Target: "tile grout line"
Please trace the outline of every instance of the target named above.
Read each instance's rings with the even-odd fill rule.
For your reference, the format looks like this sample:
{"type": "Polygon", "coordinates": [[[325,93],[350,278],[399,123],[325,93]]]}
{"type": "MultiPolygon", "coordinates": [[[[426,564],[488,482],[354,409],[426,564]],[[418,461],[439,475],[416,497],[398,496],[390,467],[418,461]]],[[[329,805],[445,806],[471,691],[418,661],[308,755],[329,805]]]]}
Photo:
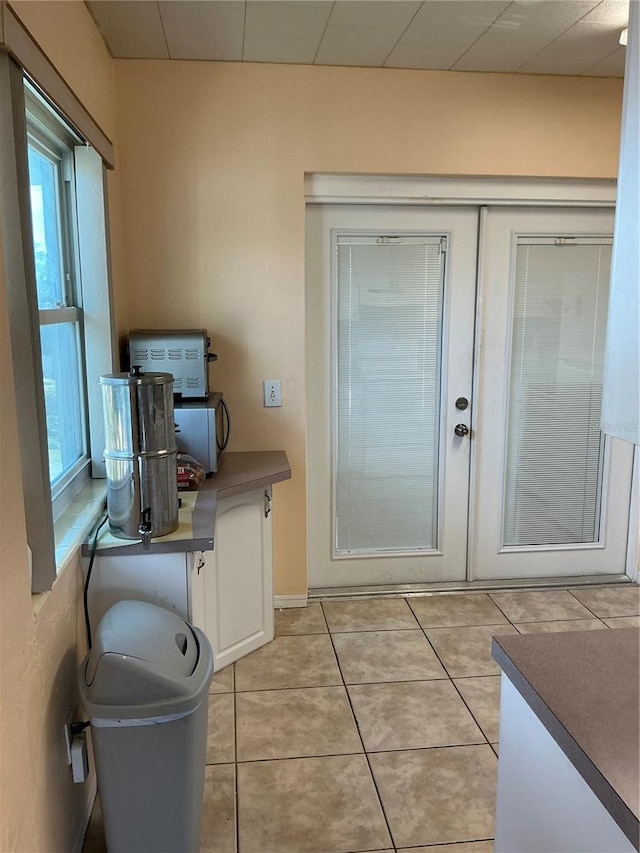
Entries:
{"type": "MultiPolygon", "coordinates": [[[[590,618],[594,618],[605,625],[606,628],[610,628],[603,622],[603,618],[598,616],[589,606],[585,604],[574,594],[573,589],[567,588],[562,589],[554,588],[550,589],[546,588],[542,588],[538,590],[524,590],[521,592],[530,592],[534,591],[539,592],[566,592],[570,594],[575,601],[587,610],[590,616],[583,616],[548,619],[524,620],[518,620],[518,624],[534,624],[550,622],[571,621],[585,621],[590,618]]],[[[500,605],[493,597],[494,594],[500,594],[502,593],[487,593],[496,607],[499,609],[520,635],[521,633],[517,627],[516,623],[510,618],[500,605]]],[[[585,587],[577,587],[577,589],[583,590],[585,587]]],[[[519,591],[512,591],[516,594],[519,591]]],[[[612,617],[603,617],[607,619],[612,617]]]]}
{"type": "MultiPolygon", "coordinates": [[[[484,738],[486,743],[492,748],[488,738],[466,701],[462,695],[449,671],[435,648],[426,633],[426,629],[422,626],[418,619],[409,602],[407,600],[407,603],[419,624],[423,634],[427,642],[446,673],[449,680],[453,686],[475,723],[484,738]]],[[[466,676],[470,678],[475,676],[466,676]]],[[[475,626],[466,626],[469,627],[477,627],[475,626]]]]}
{"type": "MultiPolygon", "coordinates": [[[[573,594],[571,590],[567,589],[567,591],[571,594],[573,598],[590,612],[594,617],[600,621],[603,620],[598,616],[596,614],[590,607],[579,599],[573,594]]],[[[611,628],[603,622],[603,623],[607,629],[611,628]]],[[[612,618],[610,617],[604,617],[607,618],[612,618]]]]}
{"type": "MultiPolygon", "coordinates": [[[[295,761],[354,756],[388,754],[399,752],[422,752],[430,750],[466,748],[472,746],[484,746],[492,742],[459,743],[453,743],[414,747],[399,747],[388,749],[381,748],[369,751],[365,750],[357,752],[328,753],[259,758],[243,759],[237,763],[244,765],[271,762],[295,761]]],[[[231,765],[233,762],[222,762],[211,766],[219,767],[231,765]]]]}
{"type": "Polygon", "coordinates": [[[324,609],[321,603],[322,612],[329,632],[329,637],[343,683],[344,689],[351,712],[362,747],[364,756],[385,823],[390,841],[395,852],[397,847],[384,806],[377,782],[374,775],[359,724],[344,677],[340,663],[333,640],[333,636],[330,630],[324,609]]]}
{"type": "MultiPolygon", "coordinates": [[[[506,618],[508,622],[514,629],[519,636],[521,633],[514,622],[510,618],[504,610],[495,600],[490,593],[486,593],[493,604],[502,614],[506,618]]],[[[549,621],[558,621],[556,620],[546,620],[549,621]]]]}

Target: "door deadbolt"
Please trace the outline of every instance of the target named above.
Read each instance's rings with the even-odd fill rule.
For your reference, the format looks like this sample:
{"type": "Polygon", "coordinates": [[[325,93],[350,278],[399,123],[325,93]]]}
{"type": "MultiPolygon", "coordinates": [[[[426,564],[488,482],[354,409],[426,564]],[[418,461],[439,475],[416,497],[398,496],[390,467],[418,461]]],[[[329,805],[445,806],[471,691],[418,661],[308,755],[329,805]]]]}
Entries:
{"type": "Polygon", "coordinates": [[[469,402],[466,397],[458,397],[455,402],[455,407],[459,410],[464,410],[468,408],[469,402]]]}
{"type": "Polygon", "coordinates": [[[469,428],[464,424],[458,424],[454,427],[454,431],[457,436],[462,437],[469,435],[469,428]]]}

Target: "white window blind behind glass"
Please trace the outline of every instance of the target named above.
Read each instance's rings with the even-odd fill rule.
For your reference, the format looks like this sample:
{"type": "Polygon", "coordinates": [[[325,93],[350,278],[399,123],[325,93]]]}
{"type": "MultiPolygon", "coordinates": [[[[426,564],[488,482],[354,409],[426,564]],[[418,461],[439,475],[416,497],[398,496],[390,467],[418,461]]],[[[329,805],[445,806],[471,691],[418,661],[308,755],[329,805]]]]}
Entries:
{"type": "Polygon", "coordinates": [[[335,543],[337,555],[419,551],[436,548],[437,514],[441,331],[444,258],[439,237],[400,237],[338,236],[337,241],[337,350],[335,526],[335,543]]]}
{"type": "Polygon", "coordinates": [[[561,246],[552,240],[519,238],[516,255],[514,310],[509,398],[503,544],[509,546],[588,543],[598,541],[603,449],[600,420],[611,250],[611,240],[572,240],[561,246]]]}

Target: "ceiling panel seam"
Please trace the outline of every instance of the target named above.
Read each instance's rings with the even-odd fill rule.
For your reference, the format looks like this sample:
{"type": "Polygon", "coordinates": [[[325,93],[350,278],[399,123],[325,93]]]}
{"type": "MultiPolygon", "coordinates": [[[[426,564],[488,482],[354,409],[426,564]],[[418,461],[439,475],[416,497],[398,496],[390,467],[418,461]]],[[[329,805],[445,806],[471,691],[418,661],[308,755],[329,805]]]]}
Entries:
{"type": "Polygon", "coordinates": [[[452,70],[455,66],[466,54],[494,25],[514,4],[514,0],[511,1],[494,19],[487,27],[463,52],[450,66],[448,70],[452,70]]]}
{"type": "Polygon", "coordinates": [[[171,53],[166,33],[164,22],[161,11],[159,2],[156,1],[156,6],[158,13],[162,30],[164,40],[167,52],[168,59],[172,59],[171,53]]]}
{"type": "Polygon", "coordinates": [[[333,2],[322,33],[319,40],[312,62],[313,66],[316,64],[316,60],[326,33],[331,18],[335,7],[336,0],[333,0],[333,2]]]}
{"type": "Polygon", "coordinates": [[[567,33],[594,11],[594,10],[605,2],[605,0],[598,0],[583,16],[549,42],[542,48],[526,60],[516,69],[516,73],[521,72],[522,68],[546,50],[559,39],[567,33]]]}
{"type": "Polygon", "coordinates": [[[404,30],[391,49],[383,61],[380,67],[385,67],[386,63],[393,52],[405,35],[412,24],[416,17],[420,12],[424,6],[424,0],[419,6],[404,30]]]}

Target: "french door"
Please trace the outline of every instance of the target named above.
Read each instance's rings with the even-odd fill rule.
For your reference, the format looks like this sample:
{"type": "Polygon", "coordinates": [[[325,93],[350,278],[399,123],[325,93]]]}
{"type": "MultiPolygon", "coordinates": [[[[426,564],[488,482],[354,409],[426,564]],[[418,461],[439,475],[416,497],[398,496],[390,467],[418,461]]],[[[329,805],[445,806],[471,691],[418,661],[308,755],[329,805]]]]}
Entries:
{"type": "Polygon", "coordinates": [[[307,368],[308,406],[308,544],[310,587],[384,585],[473,579],[566,575],[624,571],[632,454],[622,443],[604,439],[598,428],[612,217],[595,211],[320,205],[307,209],[307,368]]]}
{"type": "Polygon", "coordinates": [[[474,579],[513,578],[623,573],[625,566],[633,457],[631,444],[606,437],[599,430],[613,222],[613,214],[593,211],[492,208],[483,215],[480,269],[479,327],[482,332],[476,383],[477,417],[473,434],[474,488],[470,561],[474,579]]]}

